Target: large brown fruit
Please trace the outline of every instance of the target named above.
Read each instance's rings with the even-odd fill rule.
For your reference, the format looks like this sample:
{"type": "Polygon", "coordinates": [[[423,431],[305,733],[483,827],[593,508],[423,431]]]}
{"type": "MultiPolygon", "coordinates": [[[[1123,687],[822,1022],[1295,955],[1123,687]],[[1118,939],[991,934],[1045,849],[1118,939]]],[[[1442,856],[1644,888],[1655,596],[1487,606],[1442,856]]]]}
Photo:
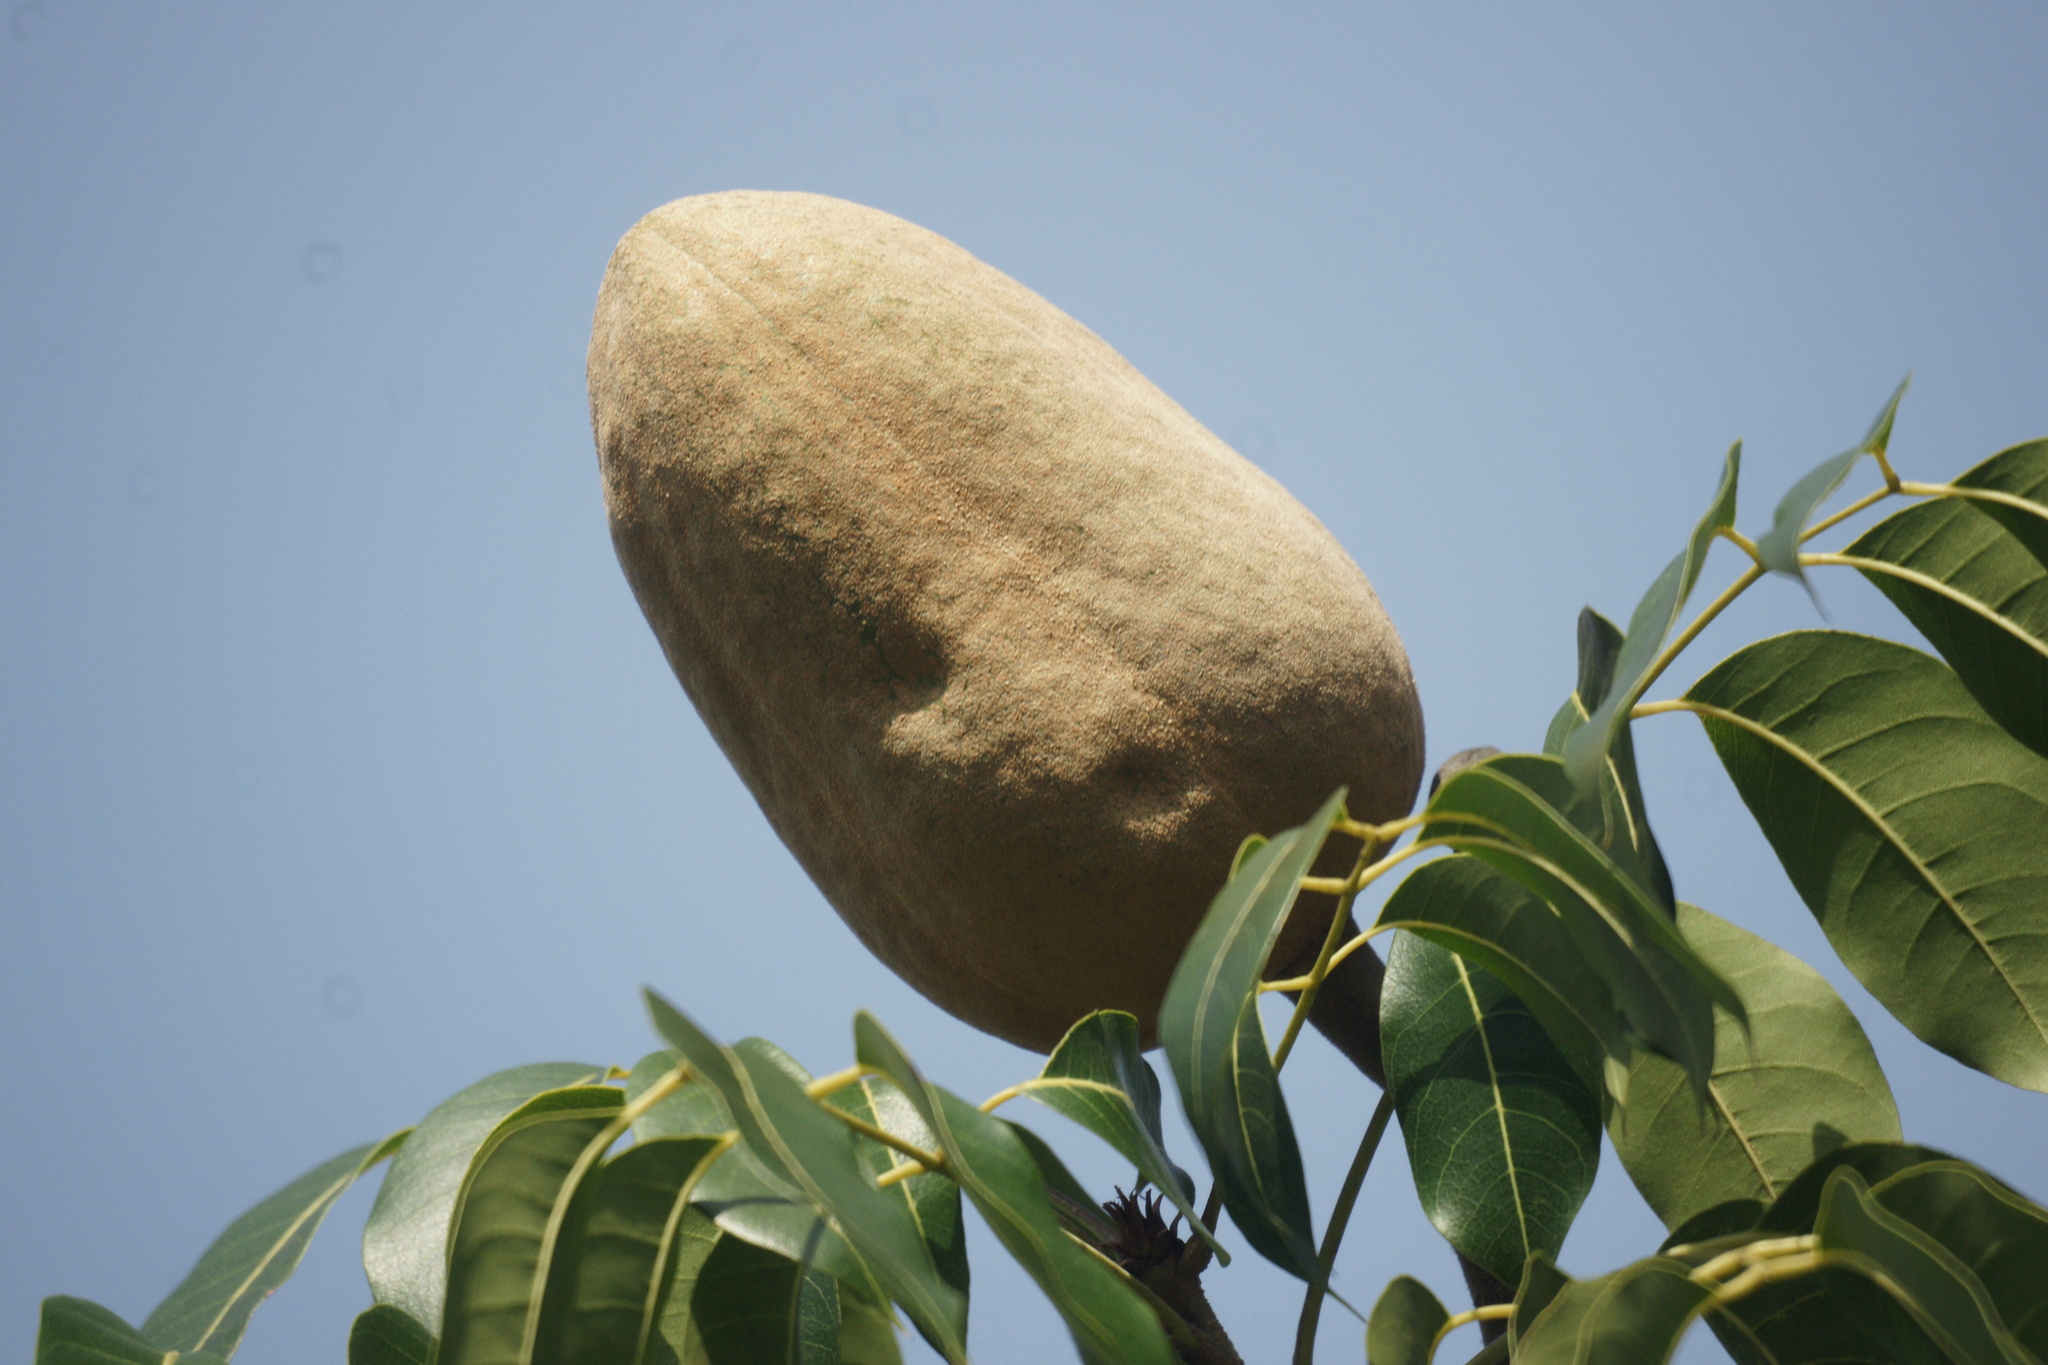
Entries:
{"type": "MultiPolygon", "coordinates": [[[[1423,726],[1404,651],[1365,577],[1311,513],[1184,412],[1093,333],[1024,287],[940,237],[880,211],[812,194],[737,192],[682,199],[647,216],[622,239],[603,279],[588,364],[592,415],[614,541],[629,580],[680,681],[777,831],[861,940],[923,994],[962,1019],[1021,1045],[1046,1051],[1082,1013],[1108,1006],[1135,1012],[1149,1034],[1170,973],[1245,834],[1297,824],[1343,783],[1356,817],[1381,821],[1407,812],[1422,774],[1423,726]]],[[[1304,914],[1275,954],[1290,960],[1318,931],[1304,914]]]]}

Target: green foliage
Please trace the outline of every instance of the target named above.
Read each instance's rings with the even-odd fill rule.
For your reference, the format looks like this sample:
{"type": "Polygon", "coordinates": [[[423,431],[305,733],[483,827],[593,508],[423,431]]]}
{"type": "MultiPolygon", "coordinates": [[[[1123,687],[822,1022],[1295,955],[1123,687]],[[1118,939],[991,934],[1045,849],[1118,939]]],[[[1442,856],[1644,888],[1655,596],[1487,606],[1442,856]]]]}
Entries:
{"type": "Polygon", "coordinates": [[[1698,714],[1745,802],[1845,964],[1909,1030],[1956,1059],[2016,1085],[2048,1090],[2048,918],[2041,910],[2048,873],[2048,763],[1992,722],[1946,665],[1904,645],[1838,631],[1801,631],[1752,644],[1712,670],[1686,693],[1685,706],[1698,714]]]}
{"type": "Polygon", "coordinates": [[[1384,1063],[1424,1211],[1455,1248],[1503,1280],[1516,1278],[1532,1252],[1555,1256],[1598,1171],[1601,1130],[1601,1103],[1528,1009],[1493,976],[1432,942],[1403,934],[1389,953],[1381,1009],[1384,1063]]]}
{"type": "Polygon", "coordinates": [[[1638,1190],[1667,1227],[1676,1228],[1709,1209],[1737,1200],[1766,1205],[1817,1158],[1851,1141],[1898,1142],[1899,1116],[1876,1056],[1854,1015],[1822,977],[1791,954],[1694,906],[1679,906],[1679,928],[1745,999],[1750,1025],[1746,1033],[1727,1016],[1718,1018],[1715,1059],[1704,1113],[1674,1064],[1650,1054],[1638,1056],[1630,1078],[1628,1103],[1615,1110],[1608,1125],[1617,1152],[1638,1190]]]}
{"type": "Polygon", "coordinates": [[[1738,447],[1707,510],[1621,630],[1589,608],[1578,619],[1578,677],[1537,753],[1496,754],[1447,778],[1418,815],[1375,828],[1347,818],[1341,790],[1300,827],[1246,840],[1174,972],[1158,1022],[1176,1093],[1207,1165],[1208,1192],[1166,1154],[1161,1092],[1133,1015],[1104,1009],[1080,1019],[1041,1069],[976,1105],[931,1081],[871,1016],[855,1016],[854,1066],[819,1079],[762,1038],[724,1044],[655,993],[646,1002],[663,1045],[627,1072],[559,1062],[499,1072],[454,1095],[411,1131],[327,1161],[238,1217],[139,1328],[81,1298],[44,1301],[36,1365],[225,1365],[260,1301],[288,1279],[325,1214],[357,1178],[390,1156],[362,1246],[374,1302],[349,1333],[349,1365],[901,1365],[897,1310],[950,1362],[968,1360],[967,1205],[1052,1302],[1090,1365],[1167,1365],[1237,1359],[1199,1288],[1202,1272],[1230,1264],[1219,1208],[1248,1246],[1307,1283],[1294,1365],[1311,1365],[1322,1299],[1385,1124],[1397,1113],[1423,1209],[1458,1252],[1514,1289],[1513,1302],[1455,1313],[1417,1279],[1397,1277],[1373,1305],[1363,1347],[1371,1365],[1424,1365],[1474,1321],[1500,1333],[1470,1365],[1656,1365],[1702,1319],[1742,1365],[2045,1365],[2048,1350],[2048,1212],[1969,1161],[1904,1143],[1889,1086],[1857,1018],[1817,972],[1761,937],[1678,900],[1636,771],[1633,721],[1669,712],[1696,714],[1784,869],[1846,965],[1918,1038],[2001,1081],[2048,1091],[2048,440],[2011,447],[1947,485],[1902,480],[1888,458],[1897,393],[1862,442],[1800,480],[1757,542],[1737,533],[1738,447]],[[1396,928],[1378,1006],[1388,1087],[1318,1238],[1280,1068],[1333,962],[1396,928]],[[1798,631],[1744,646],[1672,700],[1643,701],[1698,634],[1766,574],[1846,566],[1872,582],[1941,655],[1839,630],[1798,631]],[[1633,1264],[1574,1279],[1553,1263],[1596,1172],[1602,1127],[1670,1240],[1633,1264]],[[993,1111],[1019,1096],[1044,1104],[1110,1144],[1154,1195],[1103,1205],[1040,1136],[993,1111]],[[1305,888],[1336,897],[1330,942],[1308,976],[1274,983],[1267,958],[1305,888]],[[1742,551],[1748,567],[1687,624],[1680,621],[1717,538],[1742,551]],[[1895,497],[1919,499],[1831,554],[1802,548],[1851,513],[1895,497]],[[1354,900],[1377,877],[1404,873],[1366,934],[1343,942],[1354,900]],[[1839,513],[1821,508],[1867,454],[1885,483],[1839,513]],[[1278,1056],[1268,1048],[1259,1000],[1282,989],[1298,999],[1278,1056]],[[1312,876],[1319,854],[1348,838],[1367,852],[1347,878],[1312,876]]]}
{"type": "Polygon", "coordinates": [[[1265,1042],[1257,1006],[1258,988],[1274,943],[1343,803],[1341,789],[1305,825],[1283,832],[1247,854],[1211,906],[1172,979],[1160,1013],[1159,1031],[1191,1126],[1202,1145],[1232,1220],[1250,1245],[1274,1263],[1315,1285],[1326,1283],[1316,1253],[1303,1168],[1290,1119],[1265,1042]]]}

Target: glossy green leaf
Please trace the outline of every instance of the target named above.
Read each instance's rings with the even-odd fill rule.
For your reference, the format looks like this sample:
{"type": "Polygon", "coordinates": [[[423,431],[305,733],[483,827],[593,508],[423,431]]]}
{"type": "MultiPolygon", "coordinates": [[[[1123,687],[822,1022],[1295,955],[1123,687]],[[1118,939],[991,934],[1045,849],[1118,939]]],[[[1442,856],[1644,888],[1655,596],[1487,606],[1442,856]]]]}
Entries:
{"type": "Polygon", "coordinates": [[[1661,1365],[1671,1357],[1683,1335],[1710,1295],[1710,1289],[1690,1279],[1691,1266],[1666,1257],[1652,1257],[1601,1277],[1562,1284],[1515,1344],[1515,1365],[1661,1365]]]}
{"type": "Polygon", "coordinates": [[[1855,567],[1874,583],[1937,649],[1988,714],[2014,736],[2038,753],[2048,753],[2048,569],[1992,517],[1962,499],[1941,499],[1910,507],[1876,525],[1831,561],[1855,567]]]}
{"type": "Polygon", "coordinates": [[[773,1177],[797,1189],[820,1212],[830,1217],[867,1267],[880,1291],[904,1308],[929,1341],[950,1361],[964,1361],[966,1298],[941,1278],[921,1231],[902,1200],[874,1187],[866,1175],[849,1129],[778,1068],[760,1063],[716,1042],[666,1000],[649,990],[645,997],[657,1031],[686,1058],[697,1074],[716,1088],[749,1148],[773,1177]]]}
{"type": "Polygon", "coordinates": [[[1901,1136],[1897,1108],[1875,1053],[1856,1018],[1823,977],[1789,953],[1694,906],[1680,905],[1679,926],[1696,949],[1742,995],[1751,1021],[1747,1034],[1724,1015],[1717,1019],[1716,1051],[1705,1115],[1676,1065],[1652,1054],[1639,1055],[1632,1069],[1626,1104],[1613,1112],[1608,1126],[1617,1152],[1638,1190],[1668,1228],[1675,1228],[1713,1206],[1738,1199],[1767,1204],[1817,1158],[1848,1141],[1897,1142],[1901,1136]]]}
{"type": "Polygon", "coordinates": [[[1821,505],[1833,494],[1862,455],[1883,453],[1887,449],[1897,408],[1910,382],[1910,376],[1897,388],[1861,443],[1821,463],[1793,485],[1776,508],[1772,528],[1757,540],[1758,558],[1764,567],[1807,583],[1798,558],[1803,534],[1821,505]]]}
{"type": "Polygon", "coordinates": [[[1634,1044],[1609,987],[1587,963],[1556,914],[1532,892],[1475,857],[1459,855],[1424,864],[1403,881],[1386,902],[1374,928],[1400,928],[1457,953],[1497,977],[1530,1008],[1565,1055],[1579,1065],[1591,1084],[1599,1081],[1603,1056],[1611,1072],[1625,1081],[1634,1044]]]}
{"type": "Polygon", "coordinates": [[[890,1078],[917,1109],[938,1140],[950,1173],[1004,1246],[1034,1280],[1062,1316],[1082,1356],[1091,1365],[1176,1365],[1177,1358],[1155,1313],[1108,1264],[1072,1239],[1063,1229],[1046,1191],[1040,1168],[1008,1124],[926,1081],[905,1053],[872,1016],[863,1011],[854,1017],[856,1059],[890,1078]]]}
{"type": "Polygon", "coordinates": [[[568,1242],[559,1253],[570,1282],[562,1303],[554,1359],[564,1365],[652,1365],[661,1335],[661,1310],[672,1276],[677,1236],[694,1182],[727,1145],[723,1139],[704,1137],[660,1138],[634,1146],[591,1172],[577,1189],[568,1242]]]}
{"type": "Polygon", "coordinates": [[[1165,1155],[1158,1079],[1142,1055],[1136,1018],[1124,1011],[1106,1010],[1087,1015],[1070,1029],[1035,1079],[1020,1087],[1026,1095],[1090,1130],[1116,1149],[1181,1212],[1196,1236],[1208,1242],[1221,1264],[1229,1265],[1229,1255],[1208,1232],[1193,1207],[1194,1181],[1165,1155]]]}
{"type": "Polygon", "coordinates": [[[1214,901],[1177,966],[1161,1009],[1159,1030],[1190,1125],[1202,1145],[1234,1223],[1259,1253],[1312,1284],[1326,1283],[1315,1253],[1304,1175],[1285,1106],[1265,1047],[1257,1010],[1257,990],[1274,942],[1343,804],[1341,789],[1305,825],[1286,831],[1250,853],[1214,901]]]}
{"type": "Polygon", "coordinates": [[[208,1353],[178,1353],[155,1344],[112,1311],[88,1300],[67,1296],[53,1296],[42,1300],[34,1360],[36,1365],[171,1365],[178,1361],[191,1365],[222,1365],[221,1358],[208,1353]]]}
{"type": "Polygon", "coordinates": [[[2039,1365],[2005,1326],[1987,1290],[1965,1265],[1928,1234],[1880,1206],[1856,1171],[1844,1167],[1832,1174],[1824,1190],[1815,1230],[1822,1252],[1848,1260],[1851,1266],[1881,1285],[1959,1365],[2039,1365]]]}
{"type": "Polygon", "coordinates": [[[377,1304],[355,1317],[348,1340],[348,1365],[433,1365],[438,1345],[432,1333],[408,1314],[390,1305],[377,1304]]]}
{"type": "Polygon", "coordinates": [[[229,1359],[239,1344],[256,1306],[293,1274],[327,1212],[364,1172],[394,1153],[408,1137],[403,1130],[384,1140],[351,1150],[315,1167],[240,1216],[211,1244],[185,1279],[159,1304],[141,1326],[145,1338],[186,1354],[205,1352],[229,1359]]]}
{"type": "Polygon", "coordinates": [[[1391,1280],[1373,1307],[1367,1321],[1365,1348],[1368,1365],[1430,1365],[1435,1341],[1451,1316],[1440,1301],[1422,1282],[1405,1275],[1391,1280]]]}
{"type": "Polygon", "coordinates": [[[571,1178],[586,1162],[586,1150],[610,1129],[625,1101],[621,1090],[606,1086],[575,1086],[541,1093],[504,1118],[481,1144],[458,1197],[450,1237],[448,1288],[443,1317],[438,1365],[527,1365],[549,1351],[550,1323],[558,1306],[548,1292],[563,1238],[556,1209],[572,1198],[571,1178]]]}
{"type": "Polygon", "coordinates": [[[602,1076],[605,1068],[578,1063],[542,1063],[500,1071],[462,1090],[430,1111],[395,1157],[374,1202],[363,1237],[363,1265],[376,1301],[401,1309],[432,1332],[439,1332],[445,1294],[449,1231],[457,1198],[477,1149],[505,1118],[541,1092],[586,1083],[602,1076]]]}
{"type": "Polygon", "coordinates": [[[1973,504],[2002,523],[2038,560],[2048,565],[2048,439],[2040,439],[2005,449],[1952,481],[1952,487],[1969,490],[1973,504]]]}
{"type": "Polygon", "coordinates": [[[1604,981],[1633,1033],[1648,1046],[1680,1063],[1698,1093],[1703,1094],[1713,1055],[1713,1007],[1719,1005],[1741,1019],[1742,1003],[1685,941],[1668,913],[1594,841],[1567,810],[1578,795],[1557,760],[1535,755],[1500,755],[1456,775],[1432,797],[1421,836],[1475,855],[1535,893],[1554,909],[1588,966],[1604,981]]]}
{"type": "Polygon", "coordinates": [[[1608,683],[1585,723],[1574,730],[1564,745],[1563,760],[1575,786],[1590,792],[1605,767],[1616,732],[1627,726],[1629,713],[1649,683],[1648,672],[1677,623],[1718,531],[1734,525],[1742,446],[1738,440],[1729,450],[1720,482],[1709,507],[1696,524],[1683,550],[1671,561],[1643,595],[1630,618],[1627,634],[1612,662],[1608,683]]]}
{"type": "MultiPolygon", "coordinates": [[[[941,1174],[923,1174],[896,1181],[887,1192],[902,1200],[930,1251],[940,1278],[967,1299],[970,1288],[970,1274],[959,1185],[941,1174]]],[[[870,1076],[829,1096],[825,1102],[928,1152],[939,1146],[937,1138],[914,1105],[890,1079],[870,1076]]],[[[855,1147],[871,1178],[881,1177],[906,1158],[881,1143],[862,1135],[855,1135],[855,1147]]]]}
{"type": "Polygon", "coordinates": [[[2048,763],[1993,723],[1944,664],[1900,644],[1841,632],[1803,631],[1760,641],[1721,663],[1687,693],[1683,705],[1699,714],[1725,766],[1797,889],[1854,975],[1911,1031],[1947,1054],[2012,1084],[2048,1091],[2048,763]]]}
{"type": "MultiPolygon", "coordinates": [[[[1603,778],[1594,793],[1579,792],[1576,804],[1587,806],[1598,818],[1579,820],[1580,827],[1668,911],[1676,902],[1669,871],[1649,824],[1639,779],[1630,724],[1616,723],[1606,749],[1603,778]]],[[[1589,607],[1582,609],[1578,623],[1579,673],[1576,688],[1557,713],[1545,737],[1544,754],[1561,758],[1572,736],[1585,725],[1592,709],[1600,706],[1610,693],[1624,637],[1619,628],[1589,607]]]]}
{"type": "Polygon", "coordinates": [[[1601,1142],[1601,1102],[1529,1010],[1498,979],[1434,943],[1403,933],[1389,951],[1381,1000],[1382,1051],[1418,1194],[1427,1217],[1455,1248],[1505,1282],[1513,1283],[1533,1252],[1555,1257],[1597,1173],[1601,1142]]]}

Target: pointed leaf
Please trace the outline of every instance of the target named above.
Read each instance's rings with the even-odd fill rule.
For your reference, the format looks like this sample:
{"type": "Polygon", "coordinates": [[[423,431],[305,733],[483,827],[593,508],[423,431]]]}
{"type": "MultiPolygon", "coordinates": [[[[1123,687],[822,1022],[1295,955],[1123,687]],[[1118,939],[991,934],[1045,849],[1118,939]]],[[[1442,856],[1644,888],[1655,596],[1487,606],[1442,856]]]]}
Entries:
{"type": "Polygon", "coordinates": [[[855,1016],[856,1056],[861,1063],[887,1075],[916,1108],[936,1136],[950,1173],[1012,1256],[1030,1274],[1061,1315],[1088,1365],[1176,1365],[1176,1356],[1151,1308],[1103,1261],[1075,1242],[1061,1227],[1036,1161],[1007,1124],[926,1081],[909,1058],[873,1017],[862,1011],[855,1016]]]}
{"type": "Polygon", "coordinates": [[[576,1193],[572,1240],[559,1254],[570,1269],[570,1285],[562,1308],[556,1359],[564,1365],[647,1365],[660,1338],[661,1314],[675,1256],[675,1242],[693,1183],[727,1145],[716,1137],[660,1138],[634,1146],[592,1172],[576,1193]]]}
{"type": "Polygon", "coordinates": [[[1326,1284],[1316,1256],[1300,1158],[1269,1057],[1251,1054],[1265,1045],[1257,1014],[1257,988],[1275,940],[1343,804],[1341,789],[1308,822],[1251,851],[1211,906],[1175,970],[1161,1010],[1159,1030],[1189,1123],[1204,1148],[1232,1219],[1257,1251],[1312,1284],[1326,1284]]]}
{"type": "MultiPolygon", "coordinates": [[[[1579,821],[1581,828],[1668,911],[1676,902],[1669,871],[1649,825],[1637,769],[1630,724],[1616,724],[1609,741],[1597,803],[1587,803],[1598,817],[1579,821]]],[[[1544,754],[1561,758],[1573,734],[1584,726],[1592,708],[1598,707],[1609,694],[1623,639],[1621,630],[1590,607],[1582,609],[1578,624],[1579,676],[1576,689],[1553,719],[1544,743],[1544,754]]]]}
{"type": "Polygon", "coordinates": [[[1910,1030],[1938,1049],[2011,1084],[2048,1091],[2048,760],[2020,745],[1989,719],[1945,665],[1903,645],[1842,632],[1804,631],[1760,641],[1720,664],[1686,694],[1684,705],[1700,715],[1723,762],[1800,894],[1851,971],[1910,1030]]]}
{"type": "Polygon", "coordinates": [[[1840,555],[1827,558],[1857,568],[1895,604],[1945,658],[1984,709],[2010,733],[2038,753],[2048,753],[2048,569],[1989,514],[1961,499],[1940,499],[1907,508],[1870,529],[1840,555]]]}
{"type": "Polygon", "coordinates": [[[1684,1332],[1710,1296],[1710,1287],[1694,1282],[1686,1263],[1655,1256],[1599,1278],[1564,1283],[1518,1341],[1514,1353],[1515,1365],[1659,1365],[1669,1360],[1684,1332]]]}
{"type": "Polygon", "coordinates": [[[1921,1163],[1871,1186],[1871,1193],[1886,1210],[1927,1233],[1970,1270],[1988,1294],[2001,1319],[2023,1347],[2048,1360],[2048,1244],[2048,1212],[1966,1162],[1950,1160],[1921,1163]]]}
{"type": "Polygon", "coordinates": [[[1533,1252],[1555,1257],[1597,1173],[1601,1141],[1601,1102],[1526,1007],[1494,977],[1435,944],[1404,933],[1389,952],[1380,1006],[1386,1071],[1424,1212],[1453,1247],[1503,1281],[1513,1282],[1533,1252]]]}
{"type": "Polygon", "coordinates": [[[625,1100],[621,1091],[609,1086],[574,1086],[541,1093],[502,1120],[480,1146],[457,1199],[450,1237],[448,1281],[438,1365],[530,1365],[557,1307],[548,1291],[561,1239],[556,1207],[572,1197],[571,1178],[585,1160],[586,1149],[610,1130],[625,1100]]]}
{"type": "Polygon", "coordinates": [[[1668,1228],[1675,1228],[1711,1207],[1739,1199],[1766,1205],[1817,1158],[1850,1141],[1898,1142],[1899,1115],[1877,1058],[1854,1015],[1822,977],[1794,956],[1699,908],[1681,904],[1678,923],[1690,942],[1734,987],[1747,1005],[1751,1025],[1747,1035],[1726,1016],[1718,1017],[1715,1062],[1704,1116],[1678,1067],[1663,1058],[1641,1054],[1632,1068],[1627,1103],[1614,1113],[1608,1126],[1617,1152],[1638,1190],[1668,1228]]]}
{"type": "Polygon", "coordinates": [[[1192,1205],[1194,1190],[1192,1179],[1166,1156],[1160,1112],[1160,1087],[1156,1076],[1141,1054],[1136,1017],[1122,1011],[1108,1010],[1090,1014],[1074,1025],[1049,1058],[1038,1078],[1019,1087],[1032,1099],[1078,1123],[1109,1143],[1173,1204],[1196,1234],[1210,1245],[1220,1263],[1228,1266],[1230,1258],[1201,1222],[1192,1205]]]}
{"type": "Polygon", "coordinates": [[[1839,1256],[1891,1294],[1959,1365],[2039,1365],[2005,1327],[1988,1292],[1965,1265],[1930,1236],[1880,1206],[1854,1169],[1842,1168],[1829,1177],[1815,1229],[1823,1252],[1839,1256]]]}
{"type": "Polygon", "coordinates": [[[462,1090],[429,1112],[393,1161],[374,1202],[363,1237],[363,1263],[376,1301],[401,1309],[433,1333],[440,1330],[451,1220],[458,1195],[477,1149],[504,1118],[543,1091],[586,1083],[602,1076],[605,1068],[581,1063],[542,1063],[500,1071],[462,1090]]]}
{"type": "Polygon", "coordinates": [[[716,1088],[751,1151],[774,1177],[801,1191],[817,1211],[830,1217],[872,1274],[879,1290],[900,1305],[947,1360],[964,1361],[965,1298],[941,1278],[920,1230],[902,1201],[873,1186],[861,1165],[851,1130],[808,1097],[790,1076],[720,1045],[662,997],[648,990],[646,1000],[658,1032],[687,1059],[697,1074],[716,1088]]]}
{"type": "Polygon", "coordinates": [[[221,1358],[207,1353],[178,1353],[156,1345],[112,1311],[88,1300],[67,1296],[53,1296],[42,1300],[34,1360],[36,1365],[173,1365],[174,1361],[192,1365],[221,1365],[221,1358]]]}
{"type": "Polygon", "coordinates": [[[1648,685],[1648,672],[1677,623],[1718,532],[1734,524],[1742,445],[1738,441],[1727,454],[1722,477],[1711,505],[1696,524],[1684,550],[1672,560],[1644,594],[1632,614],[1626,636],[1613,663],[1610,681],[1584,725],[1575,730],[1565,744],[1564,761],[1575,786],[1590,791],[1601,771],[1616,732],[1626,726],[1629,712],[1648,685]]]}
{"type": "Polygon", "coordinates": [[[1368,1365],[1430,1365],[1433,1348],[1450,1315],[1436,1296],[1418,1280],[1404,1275],[1391,1280],[1376,1302],[1367,1321],[1365,1348],[1368,1365]]]}
{"type": "Polygon", "coordinates": [[[151,1314],[140,1330],[152,1341],[187,1354],[205,1352],[229,1359],[238,1345],[257,1305],[292,1275],[329,1209],[363,1173],[399,1149],[408,1132],[402,1131],[384,1140],[348,1151],[311,1170],[237,1218],[206,1251],[185,1279],[151,1314]]]}
{"type": "Polygon", "coordinates": [[[348,1345],[348,1365],[433,1365],[437,1348],[436,1339],[425,1327],[403,1311],[389,1305],[376,1304],[356,1317],[351,1329],[348,1345]]]}
{"type": "Polygon", "coordinates": [[[1860,444],[1821,463],[1795,483],[1776,508],[1772,528],[1756,541],[1759,560],[1765,568],[1807,583],[1798,559],[1803,534],[1819,508],[1840,485],[1863,454],[1880,454],[1887,450],[1897,407],[1910,383],[1910,375],[1897,388],[1860,444]]]}

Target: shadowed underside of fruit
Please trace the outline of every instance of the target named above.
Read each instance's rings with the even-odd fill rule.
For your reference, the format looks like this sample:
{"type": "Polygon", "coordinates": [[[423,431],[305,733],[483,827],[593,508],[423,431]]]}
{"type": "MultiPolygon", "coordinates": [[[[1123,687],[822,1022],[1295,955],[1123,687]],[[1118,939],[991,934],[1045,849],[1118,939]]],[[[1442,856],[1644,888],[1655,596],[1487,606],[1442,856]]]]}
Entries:
{"type": "MultiPolygon", "coordinates": [[[[633,589],[684,688],[778,832],[861,940],[916,988],[956,1016],[1018,1044],[1047,1051],[1078,1016],[1098,1007],[1132,1010],[1148,1032],[1174,964],[1245,834],[1298,824],[1341,784],[1356,818],[1380,821],[1407,812],[1422,772],[1423,726],[1404,652],[1366,578],[1310,512],[1196,422],[1091,332],[1024,287],[942,238],[887,214],[818,195],[738,192],[679,200],[642,219],[616,248],[598,302],[588,368],[594,427],[614,542],[633,589]]],[[[1320,930],[1302,915],[1274,953],[1287,962],[1320,930]]]]}

